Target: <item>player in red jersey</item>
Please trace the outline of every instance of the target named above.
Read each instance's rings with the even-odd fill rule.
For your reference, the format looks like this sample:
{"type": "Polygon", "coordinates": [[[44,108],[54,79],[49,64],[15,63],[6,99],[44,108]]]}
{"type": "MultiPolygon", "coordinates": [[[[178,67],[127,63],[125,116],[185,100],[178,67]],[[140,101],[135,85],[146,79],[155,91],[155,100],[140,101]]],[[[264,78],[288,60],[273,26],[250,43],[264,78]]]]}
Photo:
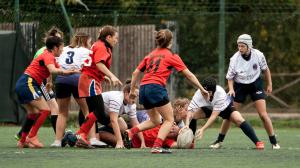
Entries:
{"type": "Polygon", "coordinates": [[[194,74],[189,71],[189,70],[178,55],[173,53],[170,49],[172,45],[172,38],[173,36],[171,30],[165,29],[161,30],[156,34],[155,41],[157,48],[144,58],[133,73],[132,76],[131,91],[130,95],[134,97],[137,96],[134,94],[138,77],[144,71],[144,77],[142,78],[140,86],[139,99],[140,104],[143,104],[145,109],[147,109],[147,112],[150,117],[150,120],[144,122],[126,131],[124,137],[125,135],[126,144],[131,144],[128,141],[138,132],[152,128],[160,124],[161,120],[160,116],[164,119],[160,129],[151,151],[153,153],[171,153],[171,151],[166,149],[162,148],[162,144],[170,130],[174,121],[173,114],[173,110],[170,102],[169,101],[168,94],[166,88],[165,88],[167,80],[172,71],[172,68],[174,68],[179,72],[183,73],[187,79],[189,79],[196,87],[200,89],[203,95],[207,96],[208,92],[204,89],[197,79],[194,74]]]}
{"type": "MultiPolygon", "coordinates": [[[[116,139],[116,137],[111,129],[112,128],[106,127],[108,126],[104,126],[100,128],[99,132],[99,136],[101,140],[108,144],[112,146],[115,146],[117,142],[116,139]]],[[[176,148],[177,146],[176,139],[178,135],[180,128],[175,124],[171,127],[170,131],[167,136],[163,142],[163,146],[165,147],[172,148],[176,148]]],[[[158,134],[159,130],[161,126],[159,125],[155,127],[141,132],[143,135],[145,143],[145,147],[153,147],[155,141],[158,134]]],[[[142,144],[140,139],[137,135],[137,134],[132,137],[131,144],[130,144],[132,148],[141,148],[141,144],[142,144]]]]}
{"type": "MultiPolygon", "coordinates": [[[[122,85],[121,81],[109,70],[111,65],[112,59],[112,48],[117,44],[118,40],[118,32],[114,27],[110,26],[103,26],[99,31],[98,40],[93,44],[91,48],[92,54],[90,55],[91,59],[91,66],[83,66],[78,86],[80,98],[85,98],[88,104],[89,110],[90,112],[87,116],[84,122],[81,126],[79,130],[75,133],[77,140],[76,145],[79,147],[90,147],[90,143],[87,139],[87,135],[90,130],[95,122],[97,121],[106,126],[106,120],[102,120],[105,118],[105,112],[103,99],[101,94],[102,92],[101,83],[104,79],[105,76],[109,78],[114,86],[118,85],[118,84],[122,85]]],[[[88,59],[86,63],[88,64],[88,59]]]]}
{"type": "MultiPolygon", "coordinates": [[[[44,80],[40,87],[41,92],[47,103],[49,107],[51,112],[51,117],[50,117],[52,128],[53,126],[54,134],[56,131],[56,122],[58,115],[59,108],[55,98],[55,95],[52,89],[53,84],[52,83],[52,75],[51,75],[46,79],[48,80],[44,80]]],[[[18,141],[21,137],[23,130],[24,129],[28,129],[30,126],[31,130],[31,133],[29,133],[33,136],[37,135],[37,130],[40,128],[34,124],[36,120],[41,120],[36,123],[43,122],[42,120],[46,119],[45,115],[46,116],[50,115],[46,113],[42,113],[38,116],[33,116],[30,114],[27,115],[24,124],[23,124],[21,129],[15,136],[15,137],[18,141]]],[[[45,34],[43,41],[46,42],[46,39],[51,36],[55,36],[59,37],[63,39],[64,34],[61,30],[54,26],[53,25],[45,34]]],[[[38,50],[34,56],[34,60],[36,58],[40,55],[46,50],[46,45],[38,50]]]]}
{"type": "MultiPolygon", "coordinates": [[[[44,79],[48,78],[50,74],[58,74],[67,75],[75,73],[78,73],[78,71],[70,70],[66,70],[60,69],[58,64],[56,62],[55,57],[58,57],[61,53],[63,49],[63,40],[60,38],[55,36],[51,36],[46,39],[46,44],[47,50],[44,51],[38,58],[34,59],[31,63],[27,68],[22,76],[18,80],[16,84],[16,92],[18,96],[20,102],[25,108],[27,112],[33,116],[38,113],[45,113],[49,115],[50,111],[49,107],[40,90],[40,86],[44,79]]],[[[35,147],[41,148],[43,145],[37,141],[37,136],[32,136],[30,135],[27,137],[30,128],[24,129],[22,133],[21,138],[18,142],[18,147],[23,148],[24,146],[35,147]]],[[[39,127],[44,123],[39,121],[41,120],[37,120],[35,124],[39,127]]],[[[48,115],[43,116],[47,117],[48,115]]]]}

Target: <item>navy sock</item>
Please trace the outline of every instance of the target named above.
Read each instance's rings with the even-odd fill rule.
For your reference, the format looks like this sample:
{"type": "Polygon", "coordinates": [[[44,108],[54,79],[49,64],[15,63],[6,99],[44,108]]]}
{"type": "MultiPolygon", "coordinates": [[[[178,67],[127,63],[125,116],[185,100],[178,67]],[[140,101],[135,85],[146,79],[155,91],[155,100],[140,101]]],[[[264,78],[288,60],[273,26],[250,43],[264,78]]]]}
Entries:
{"type": "Polygon", "coordinates": [[[225,137],[225,135],[220,133],[219,134],[217,140],[217,142],[223,142],[225,137]]]}
{"type": "Polygon", "coordinates": [[[244,121],[245,122],[241,123],[240,127],[244,133],[244,134],[248,136],[255,145],[258,141],[259,141],[256,135],[254,130],[250,124],[248,122],[244,121]]]}
{"type": "Polygon", "coordinates": [[[56,124],[58,115],[51,115],[50,121],[51,119],[51,124],[55,133],[56,133],[56,124]]]}
{"type": "Polygon", "coordinates": [[[271,136],[269,136],[270,143],[274,145],[278,143],[277,142],[275,135],[271,136]]]}

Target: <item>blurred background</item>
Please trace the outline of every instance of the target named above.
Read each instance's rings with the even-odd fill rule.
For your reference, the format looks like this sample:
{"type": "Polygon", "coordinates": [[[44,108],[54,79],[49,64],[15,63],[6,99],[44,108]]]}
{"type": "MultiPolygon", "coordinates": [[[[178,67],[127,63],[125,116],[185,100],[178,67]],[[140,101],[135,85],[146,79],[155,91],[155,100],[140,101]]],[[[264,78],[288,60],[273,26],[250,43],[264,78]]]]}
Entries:
{"type": "MultiPolygon", "coordinates": [[[[237,50],[236,39],[241,34],[246,33],[252,35],[254,47],[258,49],[264,53],[271,71],[273,80],[273,94],[268,96],[267,100],[268,112],[281,115],[296,116],[300,115],[300,0],[294,0],[171,0],[44,0],[0,0],[0,83],[1,89],[0,100],[0,122],[9,122],[18,123],[22,120],[25,113],[18,103],[14,91],[16,81],[31,61],[37,49],[43,46],[44,33],[53,26],[60,28],[65,34],[65,45],[68,45],[70,39],[75,32],[82,31],[91,35],[95,41],[98,31],[101,26],[109,24],[117,27],[119,32],[119,44],[113,51],[113,58],[112,71],[123,81],[131,76],[131,74],[143,57],[154,48],[154,31],[164,28],[169,28],[174,34],[174,40],[173,51],[179,54],[191,71],[196,74],[199,80],[207,76],[213,76],[218,80],[219,84],[227,88],[227,82],[225,78],[230,58],[237,50]]],[[[168,81],[168,88],[171,99],[178,97],[184,97],[191,98],[195,90],[180,74],[174,73],[168,81]]],[[[241,111],[248,113],[256,113],[249,99],[241,111]]],[[[115,90],[120,88],[112,88],[104,84],[105,90],[115,90]]],[[[75,104],[70,107],[73,111],[79,110],[75,104]]]]}

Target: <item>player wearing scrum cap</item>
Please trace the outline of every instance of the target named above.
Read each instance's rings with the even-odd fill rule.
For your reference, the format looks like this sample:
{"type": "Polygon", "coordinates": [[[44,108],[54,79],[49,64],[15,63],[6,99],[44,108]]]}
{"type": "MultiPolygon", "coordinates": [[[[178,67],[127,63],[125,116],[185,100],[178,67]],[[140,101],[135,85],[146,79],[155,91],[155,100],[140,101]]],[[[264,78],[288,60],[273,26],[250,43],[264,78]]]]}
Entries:
{"type": "Polygon", "coordinates": [[[203,136],[205,131],[215,120],[218,116],[222,117],[224,121],[232,122],[236,124],[252,142],[256,145],[256,149],[264,149],[264,143],[259,140],[256,135],[251,125],[247,122],[245,120],[239,112],[235,110],[232,99],[229,95],[227,95],[224,89],[220,86],[216,84],[216,80],[212,78],[207,78],[202,81],[202,85],[209,93],[209,100],[205,99],[199,90],[196,91],[187,109],[182,111],[181,113],[185,113],[187,115],[180,115],[185,117],[182,118],[184,121],[185,119],[186,129],[190,124],[191,119],[203,119],[208,118],[207,122],[199,129],[197,130],[195,135],[196,139],[201,139],[203,136]]]}
{"type": "MultiPolygon", "coordinates": [[[[255,102],[255,106],[258,113],[260,117],[269,136],[269,139],[273,149],[281,149],[277,142],[271,120],[267,113],[266,108],[266,104],[265,99],[266,95],[263,88],[263,82],[260,76],[262,71],[263,72],[267,83],[266,88],[267,95],[272,92],[272,84],[271,73],[268,67],[264,54],[258,50],[253,48],[251,35],[246,34],[242,34],[237,38],[238,51],[231,57],[229,66],[228,71],[226,77],[228,81],[229,92],[228,93],[229,95],[234,97],[234,105],[237,109],[245,101],[247,96],[250,95],[251,99],[255,102]]],[[[218,139],[209,147],[216,148],[221,147],[222,142],[230,126],[230,122],[223,121],[220,133],[218,139]]]]}

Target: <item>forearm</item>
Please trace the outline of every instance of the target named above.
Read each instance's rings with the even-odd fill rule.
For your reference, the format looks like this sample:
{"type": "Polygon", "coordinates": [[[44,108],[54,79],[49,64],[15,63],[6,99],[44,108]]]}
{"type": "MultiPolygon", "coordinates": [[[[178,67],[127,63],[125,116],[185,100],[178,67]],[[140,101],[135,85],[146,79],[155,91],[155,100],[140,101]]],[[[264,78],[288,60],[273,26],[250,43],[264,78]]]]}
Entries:
{"type": "Polygon", "coordinates": [[[185,126],[189,126],[190,122],[191,121],[193,117],[193,113],[189,111],[187,114],[185,121],[184,119],[185,125],[185,126]]]}
{"type": "Polygon", "coordinates": [[[96,64],[96,66],[98,69],[99,70],[103,73],[108,77],[111,78],[116,76],[101,62],[100,62],[96,64]]]}
{"type": "Polygon", "coordinates": [[[118,142],[122,141],[122,138],[119,126],[117,119],[112,119],[111,122],[112,127],[114,132],[115,138],[116,136],[116,141],[118,142]]]}
{"type": "Polygon", "coordinates": [[[271,73],[269,69],[269,68],[265,70],[264,73],[265,79],[267,83],[267,85],[272,86],[272,82],[271,73]]]}
{"type": "Polygon", "coordinates": [[[213,113],[215,112],[213,112],[210,117],[205,124],[201,129],[205,130],[212,125],[212,123],[216,120],[217,116],[218,115],[213,113]]]}
{"type": "Polygon", "coordinates": [[[136,89],[136,86],[137,80],[140,72],[137,68],[132,74],[131,85],[131,89],[132,91],[136,89]]]}
{"type": "Polygon", "coordinates": [[[186,77],[189,81],[191,81],[193,85],[202,91],[202,92],[205,91],[205,90],[200,83],[194,74],[192,73],[187,69],[183,70],[182,72],[186,77]]]}
{"type": "Polygon", "coordinates": [[[228,82],[228,86],[229,90],[234,90],[233,85],[234,81],[231,79],[229,79],[228,82]]]}

